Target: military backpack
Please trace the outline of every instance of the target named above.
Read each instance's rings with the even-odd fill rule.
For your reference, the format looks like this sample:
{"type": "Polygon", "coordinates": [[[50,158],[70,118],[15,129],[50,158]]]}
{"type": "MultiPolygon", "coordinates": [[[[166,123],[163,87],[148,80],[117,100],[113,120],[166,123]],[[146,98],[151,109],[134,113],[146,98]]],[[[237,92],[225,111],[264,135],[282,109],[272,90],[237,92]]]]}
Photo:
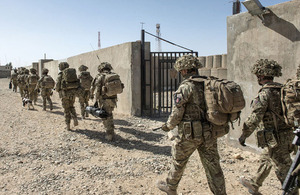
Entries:
{"type": "Polygon", "coordinates": [[[82,71],[79,78],[80,78],[80,83],[82,87],[86,90],[90,89],[91,88],[91,84],[93,79],[91,75],[90,76],[90,72],[86,71],[82,71]]]}
{"type": "Polygon", "coordinates": [[[245,106],[245,101],[241,87],[237,83],[223,79],[219,79],[215,77],[207,77],[199,76],[197,77],[191,77],[190,80],[197,82],[203,82],[204,86],[204,93],[206,108],[206,118],[212,125],[212,133],[217,137],[221,137],[229,132],[227,128],[223,128],[230,122],[232,123],[240,118],[241,111],[245,106]]]}
{"type": "Polygon", "coordinates": [[[76,70],[77,69],[71,68],[67,68],[62,71],[62,79],[61,86],[62,84],[62,89],[75,89],[79,87],[80,85],[80,83],[77,77],[76,70]]]}
{"type": "Polygon", "coordinates": [[[11,77],[13,81],[17,81],[18,74],[16,73],[12,73],[11,77]]]}
{"type": "Polygon", "coordinates": [[[38,81],[38,76],[35,74],[31,74],[30,76],[29,74],[28,80],[28,84],[31,85],[36,85],[38,81]]]}
{"type": "Polygon", "coordinates": [[[281,89],[281,100],[283,112],[283,114],[286,124],[297,127],[300,125],[300,80],[288,80],[283,86],[281,89]]]}
{"type": "Polygon", "coordinates": [[[49,75],[45,75],[44,77],[43,75],[43,79],[41,83],[41,88],[51,89],[54,88],[55,84],[55,82],[53,78],[49,75]]]}
{"type": "Polygon", "coordinates": [[[114,96],[123,92],[124,84],[121,82],[120,77],[119,75],[113,72],[111,72],[106,74],[105,75],[104,80],[104,84],[102,88],[102,94],[105,95],[110,96],[114,96]]]}

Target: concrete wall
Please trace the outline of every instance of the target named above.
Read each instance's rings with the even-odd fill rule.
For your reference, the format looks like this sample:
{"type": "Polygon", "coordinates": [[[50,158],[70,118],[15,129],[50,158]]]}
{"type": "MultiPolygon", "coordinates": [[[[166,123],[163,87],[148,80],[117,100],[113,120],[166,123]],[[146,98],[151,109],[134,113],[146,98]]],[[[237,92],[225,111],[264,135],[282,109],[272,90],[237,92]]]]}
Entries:
{"type": "MultiPolygon", "coordinates": [[[[56,80],[59,71],[58,69],[58,65],[60,61],[67,61],[70,65],[70,67],[76,68],[78,71],[78,67],[83,64],[89,67],[88,72],[89,70],[94,78],[98,73],[98,65],[102,62],[107,62],[111,63],[113,67],[115,72],[119,74],[121,79],[125,86],[124,90],[122,94],[118,95],[118,103],[115,112],[124,114],[140,116],[141,114],[141,71],[140,67],[141,61],[141,53],[140,42],[130,42],[126,43],[82,54],[67,58],[66,60],[53,61],[44,63],[44,67],[49,69],[49,74],[56,80]],[[99,60],[97,57],[98,54],[99,60]]],[[[150,44],[148,42],[145,47],[150,48],[150,44]]]]}
{"type": "MultiPolygon", "coordinates": [[[[250,101],[256,96],[259,89],[255,75],[251,74],[250,69],[255,62],[261,58],[266,58],[278,61],[283,67],[282,71],[283,75],[281,78],[275,78],[275,81],[280,82],[284,82],[287,78],[295,77],[296,69],[300,62],[300,0],[295,0],[268,7],[271,11],[270,13],[264,16],[265,20],[265,24],[256,16],[252,16],[248,12],[227,17],[227,57],[228,79],[233,80],[240,84],[244,92],[246,99],[246,107],[243,111],[241,117],[241,125],[250,113],[250,101]]],[[[233,139],[237,139],[241,133],[241,127],[235,127],[235,130],[230,132],[230,137],[233,139]]],[[[247,141],[248,144],[252,144],[255,148],[256,143],[253,135],[247,141]]]]}
{"type": "Polygon", "coordinates": [[[199,69],[199,74],[202,76],[212,76],[217,77],[221,79],[227,79],[227,54],[223,54],[221,55],[203,56],[198,57],[199,61],[205,66],[203,68],[199,69]]]}

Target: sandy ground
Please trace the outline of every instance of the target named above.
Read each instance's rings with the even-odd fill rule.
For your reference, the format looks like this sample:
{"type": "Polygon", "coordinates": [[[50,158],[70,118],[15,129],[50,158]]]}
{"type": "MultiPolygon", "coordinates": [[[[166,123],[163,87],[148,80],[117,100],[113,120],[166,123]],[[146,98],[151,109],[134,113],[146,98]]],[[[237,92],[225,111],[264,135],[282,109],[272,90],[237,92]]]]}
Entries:
{"type": "MultiPolygon", "coordinates": [[[[154,131],[150,129],[160,126],[161,122],[154,119],[134,117],[115,114],[116,140],[112,142],[108,142],[104,139],[105,133],[101,120],[92,116],[85,120],[79,120],[79,126],[75,127],[71,126],[72,131],[66,131],[61,103],[55,90],[52,97],[54,104],[54,111],[42,111],[42,102],[40,97],[34,111],[22,107],[20,95],[8,89],[8,79],[0,79],[0,194],[110,194],[155,195],[164,194],[157,189],[155,185],[157,180],[166,178],[170,165],[171,153],[171,142],[163,131],[154,131]]],[[[225,137],[218,140],[221,159],[221,165],[225,174],[226,186],[228,195],[248,194],[247,190],[238,182],[241,175],[248,177],[255,174],[258,164],[258,154],[228,145],[225,137]]],[[[208,187],[204,170],[196,151],[190,159],[178,189],[178,194],[187,195],[207,195],[212,194],[208,187]]],[[[261,188],[262,194],[267,194],[277,195],[281,194],[281,186],[273,170],[261,188]]],[[[77,113],[79,113],[79,104],[77,99],[76,104],[77,113]]]]}

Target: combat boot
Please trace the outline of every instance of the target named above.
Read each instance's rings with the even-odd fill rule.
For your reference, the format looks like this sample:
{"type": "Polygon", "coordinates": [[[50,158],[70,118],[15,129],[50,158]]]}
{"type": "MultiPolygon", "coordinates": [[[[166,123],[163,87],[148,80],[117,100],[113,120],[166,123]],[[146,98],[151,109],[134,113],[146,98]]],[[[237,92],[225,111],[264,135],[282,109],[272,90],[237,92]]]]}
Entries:
{"type": "Polygon", "coordinates": [[[43,111],[46,111],[46,107],[43,107],[43,111]]]}
{"type": "Polygon", "coordinates": [[[53,109],[53,104],[51,102],[50,107],[51,112],[53,109]]]}
{"type": "Polygon", "coordinates": [[[114,137],[114,134],[107,134],[105,137],[106,140],[108,141],[112,141],[114,137]]]}
{"type": "Polygon", "coordinates": [[[74,126],[78,126],[78,122],[77,118],[72,119],[74,120],[74,126]]]}
{"type": "Polygon", "coordinates": [[[240,181],[241,184],[248,189],[248,192],[253,195],[262,195],[258,190],[259,188],[253,185],[252,185],[250,181],[244,178],[241,178],[240,181]]]}
{"type": "Polygon", "coordinates": [[[86,112],[85,116],[88,117],[89,117],[89,114],[86,112]]]}
{"type": "Polygon", "coordinates": [[[176,190],[174,190],[170,189],[166,182],[164,181],[158,181],[157,184],[158,189],[162,191],[167,193],[167,195],[177,195],[177,194],[176,190]]]}
{"type": "Polygon", "coordinates": [[[70,125],[70,123],[67,123],[66,126],[66,130],[69,130],[67,131],[71,130],[70,125]]]}

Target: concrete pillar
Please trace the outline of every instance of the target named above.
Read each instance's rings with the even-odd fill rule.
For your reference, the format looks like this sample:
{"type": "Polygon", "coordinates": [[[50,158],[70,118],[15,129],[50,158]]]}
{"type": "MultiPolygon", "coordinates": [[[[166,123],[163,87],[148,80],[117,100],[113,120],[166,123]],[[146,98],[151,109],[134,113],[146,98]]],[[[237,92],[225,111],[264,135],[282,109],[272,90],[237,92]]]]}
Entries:
{"type": "Polygon", "coordinates": [[[222,63],[221,67],[223,68],[227,68],[227,54],[223,54],[222,57],[222,63]]]}
{"type": "Polygon", "coordinates": [[[202,76],[211,76],[211,69],[206,68],[202,68],[200,69],[199,70],[199,75],[202,76]]]}
{"type": "Polygon", "coordinates": [[[213,58],[213,68],[220,68],[221,66],[221,60],[222,56],[220,55],[214,55],[213,58]]]}
{"type": "Polygon", "coordinates": [[[198,59],[204,68],[206,65],[206,57],[205,56],[202,56],[198,57],[198,59]]]}
{"type": "Polygon", "coordinates": [[[227,79],[227,68],[220,68],[216,69],[218,70],[218,78],[223,79],[227,79]]]}
{"type": "Polygon", "coordinates": [[[206,59],[205,68],[208,68],[209,69],[213,67],[213,56],[207,56],[206,59]]]}

